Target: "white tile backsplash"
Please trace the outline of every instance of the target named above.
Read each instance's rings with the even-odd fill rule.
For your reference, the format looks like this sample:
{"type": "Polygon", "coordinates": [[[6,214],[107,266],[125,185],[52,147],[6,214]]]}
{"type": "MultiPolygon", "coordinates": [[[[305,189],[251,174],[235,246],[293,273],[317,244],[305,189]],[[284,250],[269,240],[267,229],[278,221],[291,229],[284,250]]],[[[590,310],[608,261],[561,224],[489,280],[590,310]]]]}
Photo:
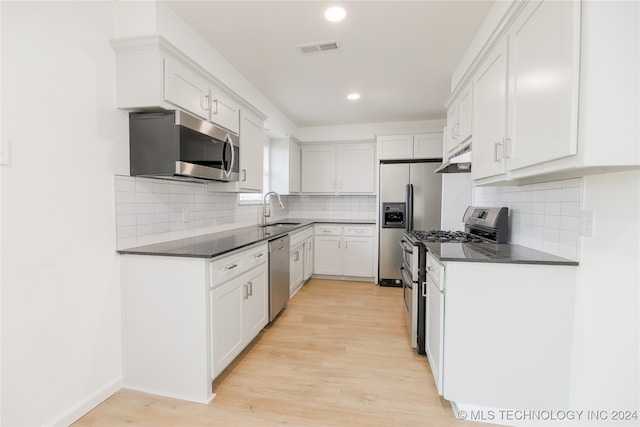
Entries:
{"type": "MultiPolygon", "coordinates": [[[[117,248],[122,249],[220,231],[257,224],[261,221],[262,208],[260,204],[238,204],[236,193],[219,193],[209,192],[206,185],[184,182],[115,175],[116,205],[117,248]]],[[[281,209],[276,204],[271,206],[271,215],[269,222],[284,218],[343,219],[356,219],[375,220],[376,214],[375,196],[282,196],[285,209],[281,209]]]]}
{"type": "Polygon", "coordinates": [[[498,207],[505,206],[509,208],[510,214],[510,238],[511,242],[575,260],[579,259],[580,236],[579,232],[582,201],[582,179],[573,179],[519,186],[483,187],[475,187],[473,194],[473,204],[477,206],[498,207]]]}
{"type": "Polygon", "coordinates": [[[375,221],[376,215],[376,197],[363,195],[361,196],[340,196],[318,195],[304,195],[300,196],[287,196],[290,217],[298,218],[329,219],[347,219],[368,220],[375,221]]]}

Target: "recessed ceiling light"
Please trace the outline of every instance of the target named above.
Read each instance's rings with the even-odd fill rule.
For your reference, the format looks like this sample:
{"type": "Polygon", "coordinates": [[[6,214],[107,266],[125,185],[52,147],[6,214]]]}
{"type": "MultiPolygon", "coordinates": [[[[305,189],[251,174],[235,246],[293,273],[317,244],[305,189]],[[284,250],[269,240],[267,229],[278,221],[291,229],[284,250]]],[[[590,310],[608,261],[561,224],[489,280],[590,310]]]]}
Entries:
{"type": "Polygon", "coordinates": [[[348,99],[354,101],[360,99],[360,94],[356,93],[352,93],[347,96],[348,99]]]}
{"type": "Polygon", "coordinates": [[[346,11],[343,8],[339,7],[331,7],[325,11],[325,18],[329,21],[334,22],[338,22],[344,19],[346,15],[346,11]]]}

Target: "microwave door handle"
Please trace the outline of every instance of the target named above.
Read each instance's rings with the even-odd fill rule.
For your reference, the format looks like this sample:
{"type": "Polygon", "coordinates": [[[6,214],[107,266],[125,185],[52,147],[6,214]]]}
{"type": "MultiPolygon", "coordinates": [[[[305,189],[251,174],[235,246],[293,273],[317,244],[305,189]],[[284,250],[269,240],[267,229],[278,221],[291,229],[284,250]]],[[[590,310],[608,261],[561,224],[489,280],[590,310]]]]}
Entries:
{"type": "Polygon", "coordinates": [[[225,169],[226,160],[226,156],[227,150],[223,148],[223,165],[222,163],[223,172],[226,178],[230,177],[233,166],[235,155],[233,144],[231,138],[229,134],[227,134],[225,138],[225,144],[228,144],[229,147],[231,152],[231,161],[228,168],[229,169],[225,169]]]}
{"type": "Polygon", "coordinates": [[[227,177],[229,177],[231,174],[232,173],[235,161],[235,148],[232,141],[231,137],[228,137],[228,142],[230,146],[231,150],[231,162],[229,166],[229,169],[227,177]]]}

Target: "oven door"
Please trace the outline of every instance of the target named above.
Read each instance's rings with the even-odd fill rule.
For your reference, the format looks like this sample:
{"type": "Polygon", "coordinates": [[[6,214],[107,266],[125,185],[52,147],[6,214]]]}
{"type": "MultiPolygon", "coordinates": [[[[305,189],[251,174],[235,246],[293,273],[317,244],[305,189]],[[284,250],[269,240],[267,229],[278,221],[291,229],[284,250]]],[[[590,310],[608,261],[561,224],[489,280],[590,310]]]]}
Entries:
{"type": "Polygon", "coordinates": [[[418,288],[417,283],[413,282],[412,278],[404,264],[401,269],[403,292],[403,313],[411,347],[416,349],[417,345],[417,337],[416,333],[417,329],[417,313],[415,308],[417,307],[417,294],[418,288]]]}

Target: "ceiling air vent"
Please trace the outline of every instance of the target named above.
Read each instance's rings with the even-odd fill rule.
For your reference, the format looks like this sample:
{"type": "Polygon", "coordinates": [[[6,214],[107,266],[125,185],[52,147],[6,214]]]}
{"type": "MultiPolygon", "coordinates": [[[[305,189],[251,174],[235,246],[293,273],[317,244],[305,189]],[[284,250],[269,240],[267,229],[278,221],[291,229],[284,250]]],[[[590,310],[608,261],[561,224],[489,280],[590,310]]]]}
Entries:
{"type": "Polygon", "coordinates": [[[325,42],[318,42],[309,44],[299,45],[295,46],[304,54],[334,50],[339,48],[338,41],[327,41],[325,42]]]}

